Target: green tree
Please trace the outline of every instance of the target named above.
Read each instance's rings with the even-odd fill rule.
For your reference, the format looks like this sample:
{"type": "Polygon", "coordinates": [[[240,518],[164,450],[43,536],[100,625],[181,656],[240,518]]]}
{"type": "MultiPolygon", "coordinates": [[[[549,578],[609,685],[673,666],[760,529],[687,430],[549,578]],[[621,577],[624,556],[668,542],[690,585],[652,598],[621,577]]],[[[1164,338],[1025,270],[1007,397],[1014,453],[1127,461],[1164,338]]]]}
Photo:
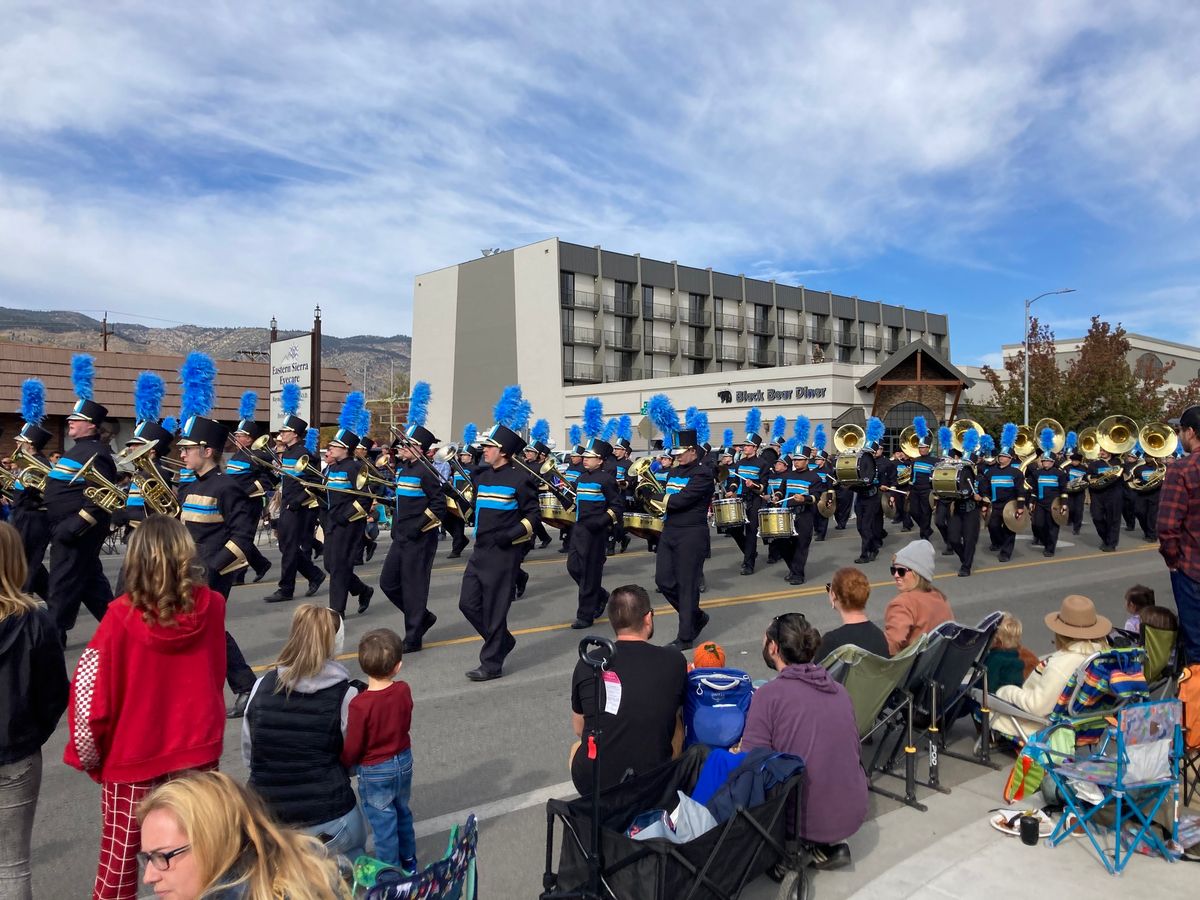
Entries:
{"type": "Polygon", "coordinates": [[[1147,368],[1136,372],[1129,366],[1128,357],[1131,347],[1126,331],[1119,323],[1114,327],[1095,316],[1077,355],[1068,365],[1065,375],[1067,389],[1064,426],[1073,428],[1096,423],[1110,415],[1126,416],[1141,424],[1162,419],[1165,377],[1174,363],[1157,370],[1147,368]]]}
{"type": "Polygon", "coordinates": [[[1191,406],[1200,405],[1200,375],[1181,387],[1169,389],[1162,396],[1162,421],[1178,417],[1184,410],[1191,406]]]}
{"type": "MultiPolygon", "coordinates": [[[[1063,413],[1064,385],[1064,373],[1057,364],[1054,332],[1037,319],[1031,318],[1028,342],[1029,352],[1029,403],[1031,423],[1044,416],[1056,418],[1063,413]]],[[[1019,423],[1023,420],[1025,351],[1023,347],[1016,353],[1004,358],[1002,371],[986,365],[981,368],[982,375],[992,389],[992,397],[985,406],[968,405],[968,410],[992,435],[997,435],[1004,422],[1019,423]]]]}

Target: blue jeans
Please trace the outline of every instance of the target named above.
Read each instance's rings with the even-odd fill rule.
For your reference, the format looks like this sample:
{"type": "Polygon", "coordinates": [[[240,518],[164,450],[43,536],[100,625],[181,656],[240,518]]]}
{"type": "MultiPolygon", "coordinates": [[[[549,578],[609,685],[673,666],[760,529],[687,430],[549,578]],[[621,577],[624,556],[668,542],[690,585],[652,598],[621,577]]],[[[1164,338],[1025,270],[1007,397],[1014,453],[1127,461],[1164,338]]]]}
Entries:
{"type": "Polygon", "coordinates": [[[31,755],[11,763],[0,765],[0,838],[0,897],[9,900],[28,900],[32,897],[30,853],[32,831],[42,775],[42,755],[40,749],[31,755]]]}
{"type": "Polygon", "coordinates": [[[1176,570],[1170,573],[1171,582],[1179,620],[1187,663],[1200,663],[1200,582],[1194,580],[1181,571],[1176,570]]]}
{"type": "Polygon", "coordinates": [[[365,854],[366,826],[362,812],[357,804],[352,809],[342,816],[330,821],[300,829],[306,834],[313,836],[327,835],[331,838],[325,845],[330,855],[339,854],[347,857],[352,863],[360,856],[365,854]]]}
{"type": "Polygon", "coordinates": [[[375,858],[395,866],[416,859],[416,851],[413,818],[409,807],[413,767],[411,750],[406,750],[379,764],[358,766],[358,787],[364,810],[374,836],[375,858]]]}

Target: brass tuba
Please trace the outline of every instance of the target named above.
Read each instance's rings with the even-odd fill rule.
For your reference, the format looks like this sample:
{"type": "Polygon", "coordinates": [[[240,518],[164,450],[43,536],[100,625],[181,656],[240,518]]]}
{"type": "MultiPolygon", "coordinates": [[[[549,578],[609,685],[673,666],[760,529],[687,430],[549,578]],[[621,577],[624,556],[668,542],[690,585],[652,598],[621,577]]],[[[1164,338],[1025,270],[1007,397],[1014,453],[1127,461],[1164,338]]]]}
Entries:
{"type": "Polygon", "coordinates": [[[1138,426],[1132,419],[1118,415],[1108,417],[1101,421],[1097,427],[1097,437],[1100,448],[1113,455],[1123,455],[1129,452],[1137,443],[1138,435],[1138,426]]]}
{"type": "Polygon", "coordinates": [[[1027,425],[1022,425],[1018,427],[1017,435],[1013,443],[1013,450],[1020,459],[1024,460],[1035,455],[1037,447],[1035,436],[1035,432],[1027,425]]]}
{"type": "Polygon", "coordinates": [[[1044,429],[1049,428],[1053,431],[1054,435],[1050,452],[1056,454],[1063,450],[1066,440],[1066,431],[1060,423],[1052,418],[1046,417],[1039,420],[1033,428],[1033,434],[1036,445],[1040,448],[1041,444],[1041,435],[1044,429]]]}
{"type": "Polygon", "coordinates": [[[653,459],[649,457],[644,457],[632,462],[627,473],[637,481],[633,491],[634,495],[643,505],[646,510],[652,514],[661,517],[665,511],[665,500],[664,491],[662,486],[651,471],[653,459]]]}
{"type": "Polygon", "coordinates": [[[863,428],[854,424],[846,424],[838,428],[833,437],[834,446],[838,453],[856,453],[861,450],[865,441],[865,432],[863,428]]]}
{"type": "Polygon", "coordinates": [[[918,437],[914,426],[909,425],[902,430],[899,437],[899,447],[909,458],[917,458],[920,454],[919,445],[920,441],[918,437]]]}
{"type": "Polygon", "coordinates": [[[1100,448],[1098,430],[1095,426],[1089,426],[1081,431],[1078,436],[1077,447],[1087,461],[1097,459],[1100,448]]]}
{"type": "Polygon", "coordinates": [[[1170,425],[1159,422],[1144,425],[1138,432],[1138,441],[1147,456],[1160,459],[1173,455],[1178,444],[1178,437],[1170,425]]]}
{"type": "Polygon", "coordinates": [[[950,427],[952,436],[950,448],[940,447],[939,452],[944,455],[952,448],[963,453],[963,442],[967,432],[975,431],[981,438],[985,433],[983,428],[977,422],[967,419],[957,419],[950,427]]]}

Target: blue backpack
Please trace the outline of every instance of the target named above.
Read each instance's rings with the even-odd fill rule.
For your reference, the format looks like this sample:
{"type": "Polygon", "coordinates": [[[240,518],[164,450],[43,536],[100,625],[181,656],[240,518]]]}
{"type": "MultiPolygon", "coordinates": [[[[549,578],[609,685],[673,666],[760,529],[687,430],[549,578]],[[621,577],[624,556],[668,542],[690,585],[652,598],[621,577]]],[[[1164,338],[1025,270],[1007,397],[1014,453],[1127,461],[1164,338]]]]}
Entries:
{"type": "Polygon", "coordinates": [[[698,668],[688,673],[688,683],[683,712],[685,732],[684,747],[699,743],[727,750],[741,739],[754,688],[750,676],[742,670],[725,668],[698,668]]]}

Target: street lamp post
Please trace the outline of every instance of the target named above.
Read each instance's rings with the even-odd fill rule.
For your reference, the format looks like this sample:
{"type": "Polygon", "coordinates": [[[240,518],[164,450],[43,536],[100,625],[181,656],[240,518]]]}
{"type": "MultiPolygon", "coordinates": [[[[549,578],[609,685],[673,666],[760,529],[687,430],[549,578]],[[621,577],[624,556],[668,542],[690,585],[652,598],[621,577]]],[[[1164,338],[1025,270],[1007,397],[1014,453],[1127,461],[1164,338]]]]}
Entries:
{"type": "Polygon", "coordinates": [[[1024,349],[1023,406],[1023,424],[1027,426],[1029,422],[1029,342],[1030,308],[1037,300],[1050,295],[1070,293],[1076,289],[1065,288],[1042,293],[1033,298],[1024,301],[1024,313],[1025,317],[1023,345],[1024,349]]]}

